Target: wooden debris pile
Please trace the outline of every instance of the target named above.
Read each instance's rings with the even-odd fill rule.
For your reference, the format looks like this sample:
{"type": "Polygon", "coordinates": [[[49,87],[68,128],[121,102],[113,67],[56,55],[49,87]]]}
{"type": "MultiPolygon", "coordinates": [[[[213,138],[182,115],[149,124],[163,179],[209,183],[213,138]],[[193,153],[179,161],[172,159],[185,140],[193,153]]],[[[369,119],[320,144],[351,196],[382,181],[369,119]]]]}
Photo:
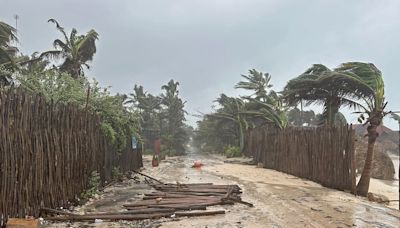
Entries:
{"type": "Polygon", "coordinates": [[[251,207],[254,206],[250,203],[242,201],[240,195],[242,192],[239,186],[235,185],[215,185],[211,183],[204,183],[182,184],[179,183],[175,184],[151,184],[157,191],[145,194],[141,201],[123,205],[127,211],[79,215],[57,211],[52,209],[45,209],[45,213],[56,214],[62,214],[62,216],[47,217],[46,220],[71,221],[80,221],[100,219],[113,221],[118,220],[131,220],[154,219],[166,217],[204,216],[209,215],[224,214],[225,210],[207,210],[208,206],[233,204],[236,202],[244,204],[251,207]]]}

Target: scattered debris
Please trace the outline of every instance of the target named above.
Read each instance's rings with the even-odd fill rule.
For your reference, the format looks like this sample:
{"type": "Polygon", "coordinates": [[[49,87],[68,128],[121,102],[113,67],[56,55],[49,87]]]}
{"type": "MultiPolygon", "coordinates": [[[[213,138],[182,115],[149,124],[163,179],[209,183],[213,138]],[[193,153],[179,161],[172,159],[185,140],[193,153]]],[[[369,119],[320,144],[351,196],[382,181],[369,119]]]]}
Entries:
{"type": "Polygon", "coordinates": [[[159,180],[154,178],[150,176],[145,174],[138,171],[133,170],[134,173],[144,176],[161,184],[165,184],[159,180]]]}
{"type": "Polygon", "coordinates": [[[388,204],[390,202],[389,198],[383,195],[369,192],[367,195],[368,200],[374,202],[388,204]]]}
{"type": "Polygon", "coordinates": [[[192,164],[192,168],[201,168],[203,165],[204,164],[200,161],[195,161],[193,165],[192,164]]]}
{"type": "MultiPolygon", "coordinates": [[[[136,202],[123,205],[125,211],[110,212],[104,213],[90,213],[82,215],[76,214],[48,208],[42,208],[42,213],[53,215],[45,218],[48,220],[59,221],[96,221],[101,222],[105,221],[130,220],[137,220],[181,217],[204,216],[224,214],[226,210],[207,210],[207,206],[222,205],[233,205],[235,202],[244,204],[253,208],[253,204],[243,201],[240,196],[242,192],[238,185],[215,185],[211,183],[197,183],[183,184],[178,182],[175,184],[149,184],[158,191],[145,194],[142,200],[136,202]]],[[[160,181],[142,173],[135,171],[137,173],[147,177],[160,183],[160,181]]]]}
{"type": "Polygon", "coordinates": [[[257,164],[253,159],[249,161],[235,160],[225,160],[224,163],[234,164],[247,165],[255,165],[257,164]]]}
{"type": "Polygon", "coordinates": [[[322,209],[316,208],[311,207],[311,210],[320,212],[321,210],[322,212],[322,209]]]}
{"type": "Polygon", "coordinates": [[[39,221],[38,219],[26,218],[9,218],[7,222],[7,228],[35,228],[39,227],[39,221]]]}

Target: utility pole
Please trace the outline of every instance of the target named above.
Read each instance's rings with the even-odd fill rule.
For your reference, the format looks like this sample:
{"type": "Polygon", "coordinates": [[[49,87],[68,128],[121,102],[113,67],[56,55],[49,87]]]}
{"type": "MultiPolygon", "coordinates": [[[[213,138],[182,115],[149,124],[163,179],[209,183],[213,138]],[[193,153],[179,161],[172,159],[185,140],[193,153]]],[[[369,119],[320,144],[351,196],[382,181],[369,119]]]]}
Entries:
{"type": "MultiPolygon", "coordinates": [[[[16,34],[15,34],[17,38],[18,36],[18,25],[19,15],[15,14],[13,17],[15,20],[15,26],[16,34]]],[[[16,42],[15,46],[17,47],[18,42],[16,42]]]]}

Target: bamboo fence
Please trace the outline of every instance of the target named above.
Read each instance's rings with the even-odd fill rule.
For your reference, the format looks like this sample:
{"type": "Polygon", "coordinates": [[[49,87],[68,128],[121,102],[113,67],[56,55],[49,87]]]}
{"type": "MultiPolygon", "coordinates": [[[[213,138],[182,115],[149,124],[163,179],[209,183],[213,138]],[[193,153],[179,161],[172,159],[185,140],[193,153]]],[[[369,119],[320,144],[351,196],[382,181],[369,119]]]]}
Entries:
{"type": "Polygon", "coordinates": [[[244,154],[248,156],[254,157],[255,162],[262,163],[263,167],[280,171],[296,176],[314,181],[321,184],[326,187],[355,192],[356,182],[354,138],[355,131],[349,125],[336,127],[321,127],[315,128],[307,127],[290,127],[283,129],[279,129],[272,126],[267,126],[254,129],[248,133],[244,150],[244,154]]]}
{"type": "Polygon", "coordinates": [[[98,171],[103,183],[111,179],[113,167],[119,167],[123,171],[134,170],[142,166],[141,152],[135,151],[130,147],[119,153],[111,146],[107,142],[100,128],[100,120],[98,116],[73,106],[61,105],[46,101],[43,97],[19,90],[11,89],[0,91],[0,225],[9,217],[23,217],[27,215],[38,216],[40,207],[47,207],[54,208],[66,205],[77,198],[86,188],[92,171],[98,171]]]}

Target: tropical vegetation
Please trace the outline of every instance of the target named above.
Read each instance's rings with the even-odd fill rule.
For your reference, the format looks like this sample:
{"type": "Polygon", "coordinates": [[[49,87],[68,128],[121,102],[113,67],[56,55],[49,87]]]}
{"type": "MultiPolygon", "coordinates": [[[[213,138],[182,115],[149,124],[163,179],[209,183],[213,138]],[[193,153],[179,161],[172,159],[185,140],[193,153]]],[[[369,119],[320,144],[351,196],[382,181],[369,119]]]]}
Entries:
{"type": "Polygon", "coordinates": [[[76,105],[100,116],[103,130],[109,141],[121,150],[127,146],[133,136],[150,149],[157,138],[162,140],[162,153],[168,155],[181,155],[185,153],[185,146],[193,135],[196,145],[203,151],[225,153],[230,156],[239,156],[244,147],[246,135],[249,129],[265,125],[272,125],[281,129],[288,126],[309,127],[343,125],[347,122],[340,110],[347,107],[359,114],[359,121],[367,127],[368,146],[366,159],[360,180],[357,186],[357,193],[364,196],[368,193],[375,142],[378,136],[377,127],[381,125],[384,117],[389,114],[398,119],[398,115],[386,110],[387,102],[385,98],[384,83],[381,71],[373,63],[348,62],[331,69],[321,64],[315,64],[296,77],[289,81],[281,92],[274,91],[271,82],[271,74],[252,69],[233,87],[245,93],[235,98],[223,93],[214,100],[217,106],[211,113],[203,114],[197,124],[196,134],[192,135],[193,128],[185,124],[186,118],[185,103],[179,95],[179,82],[171,80],[161,87],[161,93],[157,95],[149,93],[140,85],[134,85],[132,94],[111,94],[108,88],[103,88],[95,81],[90,81],[85,75],[85,70],[90,69],[90,65],[96,53],[96,45],[99,35],[93,28],[85,34],[79,34],[74,27],[69,34],[55,19],[50,19],[62,36],[53,42],[54,49],[28,55],[21,54],[16,47],[18,41],[15,28],[0,20],[0,89],[12,86],[20,87],[35,93],[39,93],[53,102],[76,105]],[[323,109],[321,115],[309,110],[303,110],[303,104],[305,108],[311,105],[322,105],[323,109]]]}
{"type": "Polygon", "coordinates": [[[98,33],[92,29],[84,35],[78,34],[77,29],[73,28],[69,34],[54,18],[48,21],[54,23],[63,38],[54,40],[53,45],[55,49],[40,53],[36,52],[28,56],[21,53],[12,44],[17,42],[16,31],[12,26],[0,21],[0,87],[4,89],[11,86],[23,88],[34,93],[39,93],[56,104],[60,103],[78,106],[89,111],[98,114],[101,120],[101,127],[108,140],[120,151],[130,145],[132,136],[136,138],[139,143],[147,142],[143,136],[150,131],[156,132],[162,139],[165,150],[171,155],[184,154],[185,150],[185,145],[189,139],[190,129],[185,123],[184,101],[179,97],[178,83],[172,80],[162,87],[163,93],[157,96],[144,92],[142,86],[135,85],[133,93],[128,95],[124,94],[111,94],[109,88],[101,88],[96,80],[90,81],[85,75],[84,70],[90,68],[90,63],[93,59],[96,52],[96,42],[99,37],[98,33]]]}

